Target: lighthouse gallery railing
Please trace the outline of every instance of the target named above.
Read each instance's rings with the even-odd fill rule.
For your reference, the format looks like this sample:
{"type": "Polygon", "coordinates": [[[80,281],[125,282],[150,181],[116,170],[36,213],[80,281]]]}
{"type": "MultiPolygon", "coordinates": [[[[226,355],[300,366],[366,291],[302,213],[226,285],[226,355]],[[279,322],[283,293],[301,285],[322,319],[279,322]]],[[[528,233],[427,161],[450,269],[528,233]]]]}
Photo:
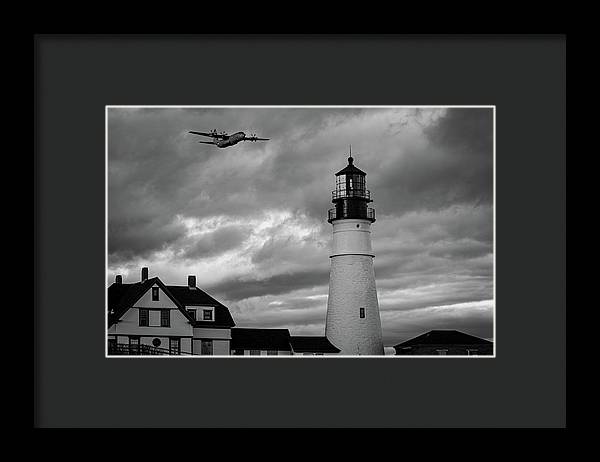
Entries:
{"type": "Polygon", "coordinates": [[[356,197],[364,198],[370,201],[370,191],[365,189],[337,189],[332,191],[332,200],[343,198],[356,197]]]}
{"type": "Polygon", "coordinates": [[[375,219],[375,209],[373,208],[368,207],[366,211],[366,217],[364,216],[354,216],[351,214],[347,214],[338,217],[337,214],[336,209],[334,208],[328,210],[328,221],[331,221],[336,219],[349,218],[347,219],[354,218],[366,218],[374,221],[375,219]]]}

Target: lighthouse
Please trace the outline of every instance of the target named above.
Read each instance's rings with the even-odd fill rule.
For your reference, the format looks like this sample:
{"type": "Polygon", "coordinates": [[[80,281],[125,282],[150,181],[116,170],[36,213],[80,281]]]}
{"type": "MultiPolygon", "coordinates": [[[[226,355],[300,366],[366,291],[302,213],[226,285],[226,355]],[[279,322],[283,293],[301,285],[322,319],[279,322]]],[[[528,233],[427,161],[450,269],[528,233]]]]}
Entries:
{"type": "Polygon", "coordinates": [[[328,211],[328,221],[333,227],[333,243],[332,247],[329,289],[325,333],[330,342],[341,350],[340,355],[384,355],[381,326],[373,263],[374,256],[371,244],[371,226],[375,221],[375,210],[367,205],[372,202],[370,191],[366,189],[366,173],[356,167],[350,150],[347,166],[335,174],[336,180],[335,189],[332,193],[332,202],[336,206],[328,211]]]}

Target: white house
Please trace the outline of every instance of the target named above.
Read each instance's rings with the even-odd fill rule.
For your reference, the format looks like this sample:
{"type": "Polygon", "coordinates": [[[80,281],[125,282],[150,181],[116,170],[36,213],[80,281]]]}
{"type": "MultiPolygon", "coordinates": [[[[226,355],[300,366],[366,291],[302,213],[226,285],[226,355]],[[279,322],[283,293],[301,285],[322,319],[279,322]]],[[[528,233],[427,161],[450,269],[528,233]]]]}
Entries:
{"type": "Polygon", "coordinates": [[[108,355],[204,355],[267,356],[322,355],[337,354],[341,351],[325,337],[313,336],[291,336],[288,329],[268,328],[237,328],[228,308],[196,286],[196,276],[188,276],[188,286],[165,285],[158,277],[148,278],[148,268],[142,268],[141,280],[134,283],[124,283],[121,275],[116,276],[115,282],[108,287],[108,355]]]}
{"type": "Polygon", "coordinates": [[[235,325],[228,308],[197,287],[195,276],[188,276],[188,286],[166,286],[158,277],[148,278],[148,268],[142,268],[142,277],[140,282],[125,284],[119,274],[108,290],[108,355],[159,355],[163,354],[178,355],[230,355],[231,328],[235,325]]]}

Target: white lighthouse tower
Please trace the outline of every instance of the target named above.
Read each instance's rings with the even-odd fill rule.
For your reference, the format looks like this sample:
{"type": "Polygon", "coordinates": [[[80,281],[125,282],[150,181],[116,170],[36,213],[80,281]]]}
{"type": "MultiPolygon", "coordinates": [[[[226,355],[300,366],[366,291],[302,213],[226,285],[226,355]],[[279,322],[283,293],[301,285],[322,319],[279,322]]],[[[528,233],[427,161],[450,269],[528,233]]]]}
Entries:
{"type": "Polygon", "coordinates": [[[373,263],[374,256],[371,245],[371,225],[375,220],[375,210],[367,206],[372,200],[366,186],[366,173],[354,166],[351,152],[347,166],[336,174],[336,188],[332,193],[332,198],[335,208],[329,210],[328,220],[333,226],[333,241],[326,323],[326,336],[332,344],[341,350],[340,355],[384,355],[382,334],[373,263]]]}

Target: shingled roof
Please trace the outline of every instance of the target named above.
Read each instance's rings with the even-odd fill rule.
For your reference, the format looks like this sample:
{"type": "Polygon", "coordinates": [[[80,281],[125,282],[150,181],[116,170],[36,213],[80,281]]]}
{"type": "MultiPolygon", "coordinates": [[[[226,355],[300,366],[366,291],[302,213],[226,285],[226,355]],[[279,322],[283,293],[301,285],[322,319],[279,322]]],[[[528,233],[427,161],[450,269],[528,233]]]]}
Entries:
{"type": "MultiPolygon", "coordinates": [[[[174,298],[169,292],[165,285],[161,282],[159,278],[155,277],[146,280],[131,284],[113,283],[108,289],[108,315],[109,327],[116,323],[153,285],[158,284],[163,290],[181,310],[185,311],[181,305],[174,298]]],[[[186,312],[185,315],[191,320],[193,320],[186,312]]]]}
{"type": "Polygon", "coordinates": [[[321,336],[292,336],[290,340],[291,345],[294,351],[301,353],[307,352],[320,353],[338,353],[341,351],[330,342],[327,337],[321,336]]]}
{"type": "Polygon", "coordinates": [[[119,320],[153,285],[158,284],[165,293],[176,305],[183,314],[194,327],[231,327],[235,325],[228,308],[197,287],[191,289],[187,286],[165,286],[157,276],[140,282],[130,284],[114,283],[108,288],[108,312],[109,327],[119,320]],[[185,306],[215,306],[215,321],[194,320],[186,310],[185,306]]]}
{"type": "Polygon", "coordinates": [[[194,322],[194,327],[234,327],[235,323],[230,313],[229,309],[204,291],[196,287],[191,289],[187,286],[168,286],[168,288],[177,300],[186,306],[215,306],[215,317],[214,321],[204,321],[200,319],[194,322]]]}
{"type": "Polygon", "coordinates": [[[251,328],[231,328],[231,349],[256,350],[270,350],[291,351],[290,342],[290,334],[288,329],[273,329],[251,328]]]}
{"type": "Polygon", "coordinates": [[[475,344],[492,344],[493,342],[474,336],[455,330],[432,330],[428,332],[408,340],[402,343],[395,345],[394,348],[401,348],[418,345],[433,345],[456,344],[464,345],[475,344]]]}

